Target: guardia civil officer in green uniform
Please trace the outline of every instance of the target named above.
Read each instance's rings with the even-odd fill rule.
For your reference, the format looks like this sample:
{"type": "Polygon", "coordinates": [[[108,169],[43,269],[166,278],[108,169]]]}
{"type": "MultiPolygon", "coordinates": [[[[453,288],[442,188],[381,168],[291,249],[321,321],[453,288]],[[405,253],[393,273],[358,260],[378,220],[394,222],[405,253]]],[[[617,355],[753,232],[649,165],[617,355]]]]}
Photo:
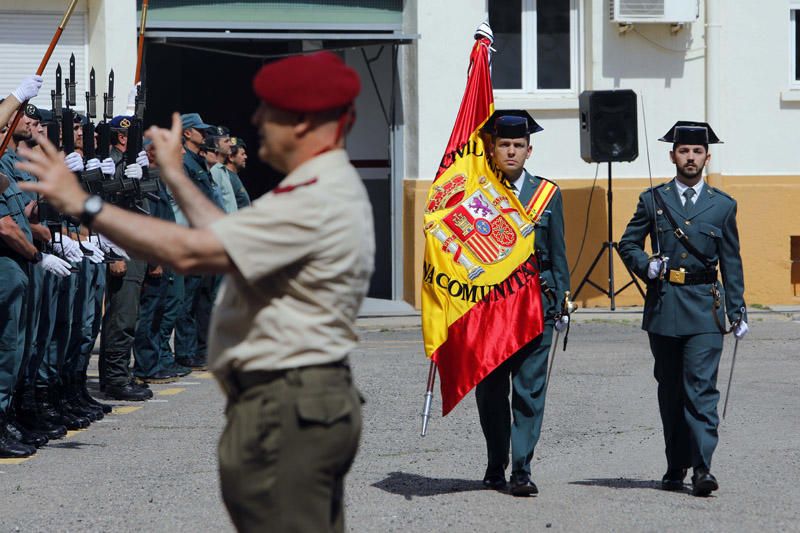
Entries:
{"type": "Polygon", "coordinates": [[[162,176],[193,227],[189,228],[115,208],[85,193],[46,140],[44,154],[23,153],[32,160],[25,167],[41,180],[24,186],[46,195],[64,213],[81,217],[85,223],[149,262],[171,266],[183,272],[226,273],[212,322],[209,365],[226,392],[228,423],[219,445],[222,494],[235,526],[241,531],[344,531],[344,480],[356,453],[361,426],[360,402],[346,359],[358,342],[353,326],[372,276],[375,246],[370,203],[363,182],[344,149],[344,138],[354,120],[354,101],[361,87],[357,73],[331,52],[320,52],[278,60],[263,67],[254,79],[254,89],[261,103],[253,118],[261,137],[260,158],[286,175],[277,188],[255,201],[252,206],[226,216],[186,177],[181,160],[181,123],[175,113],[171,130],[150,129],[162,176]]]}
{"type": "Polygon", "coordinates": [[[541,272],[544,329],[542,334],[509,358],[476,386],[476,397],[481,425],[487,445],[488,462],[483,482],[487,488],[500,490],[506,488],[505,471],[509,463],[509,443],[511,450],[511,474],[509,491],[516,496],[536,495],[539,490],[531,478],[531,460],[540,435],[545,401],[547,365],[554,327],[560,331],[567,327],[569,316],[561,313],[570,282],[565,247],[562,197],[558,186],[550,180],[530,174],[523,168],[532,151],[530,135],[543,130],[527,111],[496,111],[483,128],[492,135],[491,156],[495,166],[502,174],[507,187],[516,194],[536,226],[534,245],[541,272]]]}
{"type": "Polygon", "coordinates": [[[737,340],[743,338],[747,331],[743,274],[736,217],[737,202],[726,193],[704,182],[703,170],[710,157],[708,146],[720,141],[709,125],[701,122],[680,121],[660,140],[673,145],[670,157],[676,168],[675,179],[641,193],[636,211],[620,241],[620,251],[624,261],[648,285],[642,326],[648,333],[655,362],[654,374],[658,384],[658,398],[666,446],[667,470],[662,480],[664,490],[681,490],[689,467],[693,468],[692,483],[694,495],[705,496],[718,489],[718,482],[710,472],[712,457],[718,441],[718,423],[717,404],[720,396],[716,386],[726,314],[737,340]],[[652,256],[644,250],[644,240],[648,235],[658,255],[652,256]]]}
{"type": "MultiPolygon", "coordinates": [[[[183,299],[175,328],[175,356],[178,364],[195,369],[205,369],[207,362],[206,346],[204,341],[198,346],[200,338],[204,340],[208,337],[206,331],[200,332],[200,328],[207,329],[210,317],[210,309],[200,302],[205,299],[203,292],[207,291],[213,283],[213,276],[203,276],[191,274],[183,277],[183,299]]],[[[198,113],[186,113],[181,116],[184,146],[183,163],[186,174],[213,204],[222,209],[223,203],[220,192],[200,151],[205,139],[205,134],[212,126],[204,122],[198,113]]]]}

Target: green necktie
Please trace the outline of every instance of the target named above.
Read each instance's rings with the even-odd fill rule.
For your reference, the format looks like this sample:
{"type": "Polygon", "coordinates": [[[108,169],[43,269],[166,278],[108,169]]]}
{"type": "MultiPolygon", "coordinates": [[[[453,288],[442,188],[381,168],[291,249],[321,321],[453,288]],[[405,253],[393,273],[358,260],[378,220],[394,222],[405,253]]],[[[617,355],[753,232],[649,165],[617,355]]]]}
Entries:
{"type": "Polygon", "coordinates": [[[692,187],[686,189],[683,193],[685,200],[684,207],[687,214],[691,214],[694,206],[694,202],[692,202],[692,198],[695,196],[696,192],[692,187]]]}

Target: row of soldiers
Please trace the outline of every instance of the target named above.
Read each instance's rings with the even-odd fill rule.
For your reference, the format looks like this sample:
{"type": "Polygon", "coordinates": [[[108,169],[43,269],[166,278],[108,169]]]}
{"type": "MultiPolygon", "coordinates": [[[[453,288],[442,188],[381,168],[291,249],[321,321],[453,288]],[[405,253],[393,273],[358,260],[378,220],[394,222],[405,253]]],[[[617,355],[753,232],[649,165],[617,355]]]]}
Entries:
{"type": "MultiPolygon", "coordinates": [[[[57,214],[44,199],[20,190],[17,183],[37,179],[18,168],[20,145],[36,149],[38,137],[46,136],[64,151],[65,164],[80,178],[85,188],[120,206],[188,226],[188,222],[168,188],[159,179],[152,145],[142,138],[141,88],[131,89],[127,114],[110,117],[95,126],[91,109],[82,115],[69,108],[39,109],[29,103],[11,132],[7,111],[38,95],[42,77],[30,76],[0,106],[0,141],[9,135],[8,147],[0,160],[0,278],[4,279],[0,287],[0,457],[26,457],[51,439],[63,438],[67,430],[83,428],[111,411],[111,407],[92,398],[87,388],[87,371],[93,347],[100,336],[100,390],[110,399],[141,402],[153,397],[147,383],[168,383],[206,366],[207,332],[211,309],[220,281],[220,276],[182,276],[160,266],[129,257],[125,250],[102,235],[92,233],[81,220],[57,214]]],[[[247,166],[246,144],[223,127],[207,125],[196,112],[183,115],[184,169],[210,200],[228,214],[251,203],[238,174],[247,166]]]]}

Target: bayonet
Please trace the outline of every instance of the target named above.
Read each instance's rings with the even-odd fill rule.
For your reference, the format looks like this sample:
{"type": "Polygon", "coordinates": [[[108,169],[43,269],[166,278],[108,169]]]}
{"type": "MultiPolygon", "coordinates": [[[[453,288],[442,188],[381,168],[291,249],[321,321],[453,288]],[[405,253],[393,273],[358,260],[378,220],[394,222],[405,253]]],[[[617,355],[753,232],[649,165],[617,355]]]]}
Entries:
{"type": "Polygon", "coordinates": [[[96,117],[96,90],[95,71],[93,67],[90,71],[89,82],[89,86],[90,90],[86,94],[86,115],[89,120],[90,121],[96,117]]]}
{"type": "Polygon", "coordinates": [[[62,115],[62,109],[63,105],[62,100],[62,71],[60,63],[58,63],[56,71],[56,87],[55,92],[51,92],[52,103],[53,107],[52,111],[54,116],[54,120],[61,122],[62,115]]]}
{"type": "Polygon", "coordinates": [[[104,120],[109,121],[113,116],[114,86],[114,73],[113,69],[109,72],[108,83],[108,92],[104,94],[104,120]]]}
{"type": "Polygon", "coordinates": [[[69,64],[69,78],[66,82],[66,106],[69,108],[77,105],[76,94],[76,83],[75,76],[76,76],[75,59],[74,52],[70,57],[69,64]]]}

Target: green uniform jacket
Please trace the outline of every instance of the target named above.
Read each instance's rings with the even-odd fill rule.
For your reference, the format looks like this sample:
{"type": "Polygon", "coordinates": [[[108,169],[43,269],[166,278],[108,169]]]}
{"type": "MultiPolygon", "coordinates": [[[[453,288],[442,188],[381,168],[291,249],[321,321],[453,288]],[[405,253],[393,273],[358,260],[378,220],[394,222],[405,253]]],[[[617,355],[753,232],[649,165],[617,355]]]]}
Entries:
{"type": "MultiPolygon", "coordinates": [[[[552,263],[552,269],[541,272],[541,278],[553,292],[556,297],[556,301],[552,301],[544,294],[542,299],[544,316],[546,320],[551,318],[561,310],[565,292],[570,290],[570,277],[566,254],[564,230],[563,202],[561,192],[558,188],[553,197],[547,205],[539,221],[536,225],[534,246],[537,257],[542,261],[552,263]]],[[[520,202],[525,206],[537,189],[542,181],[551,181],[538,176],[534,176],[525,171],[525,178],[519,196],[520,202]]]]}
{"type": "Polygon", "coordinates": [[[724,306],[718,310],[719,323],[725,325],[725,312],[732,323],[738,319],[744,306],[744,283],[736,216],[737,202],[725,193],[705,183],[690,214],[686,215],[674,181],[644,191],[640,196],[636,211],[619,243],[620,252],[624,262],[648,285],[642,328],[651,333],[674,337],[720,332],[712,314],[714,302],[711,284],[679,285],[664,281],[649,280],[647,273],[650,256],[643,250],[645,238],[649,234],[653,248],[656,242],[655,236],[658,231],[662,255],[669,257],[668,268],[673,269],[684,268],[688,273],[706,270],[702,262],[689,253],[678,240],[669,221],[656,203],[655,209],[658,214],[654,219],[653,191],[660,196],[675,221],[687,235],[690,243],[719,267],[723,284],[719,288],[724,306]]]}

